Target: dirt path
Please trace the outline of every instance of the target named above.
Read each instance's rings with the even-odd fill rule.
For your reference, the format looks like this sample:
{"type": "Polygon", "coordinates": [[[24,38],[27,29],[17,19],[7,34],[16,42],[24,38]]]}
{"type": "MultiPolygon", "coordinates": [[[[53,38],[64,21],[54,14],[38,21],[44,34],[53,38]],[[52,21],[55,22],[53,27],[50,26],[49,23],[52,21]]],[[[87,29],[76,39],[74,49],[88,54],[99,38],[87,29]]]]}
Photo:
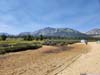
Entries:
{"type": "Polygon", "coordinates": [[[67,67],[62,71],[58,74],[56,75],[82,75],[80,74],[89,75],[100,75],[100,44],[93,43],[89,43],[89,44],[91,47],[90,53],[89,51],[87,54],[83,54],[74,62],[69,66],[67,67]]]}
{"type": "Polygon", "coordinates": [[[64,69],[70,64],[80,57],[81,54],[86,53],[88,52],[89,48],[90,47],[82,44],[72,44],[74,45],[60,47],[46,46],[42,46],[44,47],[36,50],[30,50],[21,52],[11,53],[3,55],[0,55],[0,75],[54,75],[58,73],[64,69]]]}

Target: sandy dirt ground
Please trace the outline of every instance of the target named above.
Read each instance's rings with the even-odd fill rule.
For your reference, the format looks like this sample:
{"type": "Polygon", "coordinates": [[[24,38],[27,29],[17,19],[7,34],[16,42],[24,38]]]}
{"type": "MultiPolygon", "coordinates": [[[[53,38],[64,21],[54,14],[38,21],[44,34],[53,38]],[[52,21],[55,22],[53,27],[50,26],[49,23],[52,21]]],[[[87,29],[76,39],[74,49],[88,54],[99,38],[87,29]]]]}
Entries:
{"type": "Polygon", "coordinates": [[[79,44],[79,43],[77,44],[73,44],[73,45],[57,47],[51,46],[43,46],[42,48],[35,50],[30,50],[19,52],[11,53],[3,55],[0,55],[0,75],[58,75],[56,74],[63,75],[76,75],[80,73],[78,72],[91,72],[93,71],[94,73],[98,72],[96,73],[100,72],[100,62],[99,64],[100,60],[99,61],[100,57],[100,54],[99,45],[95,44],[96,43],[91,43],[88,45],[87,46],[83,44],[79,44]],[[91,46],[92,48],[90,52],[89,53],[90,47],[91,46]],[[94,67],[95,69],[92,68],[94,67]],[[96,69],[97,67],[97,71],[96,69]],[[89,68],[91,69],[88,69],[89,68]],[[79,70],[81,71],[78,71],[79,70]]]}
{"type": "Polygon", "coordinates": [[[86,54],[82,54],[77,60],[67,67],[62,71],[58,74],[56,75],[100,75],[100,44],[93,43],[89,43],[91,47],[91,50],[86,54]]]}

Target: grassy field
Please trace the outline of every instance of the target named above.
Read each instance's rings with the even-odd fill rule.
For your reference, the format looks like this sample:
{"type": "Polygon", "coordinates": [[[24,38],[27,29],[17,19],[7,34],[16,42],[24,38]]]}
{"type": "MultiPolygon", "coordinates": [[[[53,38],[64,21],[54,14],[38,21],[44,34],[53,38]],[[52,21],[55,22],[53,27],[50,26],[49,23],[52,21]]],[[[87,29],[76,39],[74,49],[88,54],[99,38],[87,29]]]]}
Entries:
{"type": "Polygon", "coordinates": [[[22,51],[30,49],[36,49],[42,47],[42,45],[46,45],[55,46],[61,46],[66,45],[67,47],[68,44],[72,44],[78,42],[77,40],[61,40],[57,39],[55,40],[45,40],[39,41],[41,40],[35,41],[37,40],[30,41],[16,40],[2,41],[0,41],[0,54],[3,54],[11,52],[15,52],[22,51]]]}
{"type": "Polygon", "coordinates": [[[9,40],[11,41],[0,41],[0,54],[8,53],[9,52],[13,52],[22,51],[30,49],[36,49],[42,47],[42,46],[41,42],[31,41],[19,41],[11,40],[13,41],[9,40]]]}

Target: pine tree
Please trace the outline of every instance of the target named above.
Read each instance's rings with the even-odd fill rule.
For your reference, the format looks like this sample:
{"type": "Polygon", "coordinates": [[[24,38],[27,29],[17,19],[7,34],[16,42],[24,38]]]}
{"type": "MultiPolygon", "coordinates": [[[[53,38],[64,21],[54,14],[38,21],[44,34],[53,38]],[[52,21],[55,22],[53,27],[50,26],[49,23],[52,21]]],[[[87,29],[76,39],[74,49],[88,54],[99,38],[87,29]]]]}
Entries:
{"type": "Polygon", "coordinates": [[[1,35],[1,40],[5,41],[7,37],[6,35],[1,35]]]}

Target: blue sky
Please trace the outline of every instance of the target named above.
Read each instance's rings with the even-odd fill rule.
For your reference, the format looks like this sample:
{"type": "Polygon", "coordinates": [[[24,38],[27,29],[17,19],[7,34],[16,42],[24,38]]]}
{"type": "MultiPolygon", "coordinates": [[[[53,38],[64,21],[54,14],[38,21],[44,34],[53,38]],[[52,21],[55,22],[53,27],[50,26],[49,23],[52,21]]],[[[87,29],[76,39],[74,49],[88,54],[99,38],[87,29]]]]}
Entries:
{"type": "Polygon", "coordinates": [[[17,34],[21,32],[32,32],[39,29],[46,27],[65,28],[71,28],[84,32],[89,30],[93,28],[100,28],[100,0],[0,0],[0,32],[7,32],[11,34],[17,34]]]}

